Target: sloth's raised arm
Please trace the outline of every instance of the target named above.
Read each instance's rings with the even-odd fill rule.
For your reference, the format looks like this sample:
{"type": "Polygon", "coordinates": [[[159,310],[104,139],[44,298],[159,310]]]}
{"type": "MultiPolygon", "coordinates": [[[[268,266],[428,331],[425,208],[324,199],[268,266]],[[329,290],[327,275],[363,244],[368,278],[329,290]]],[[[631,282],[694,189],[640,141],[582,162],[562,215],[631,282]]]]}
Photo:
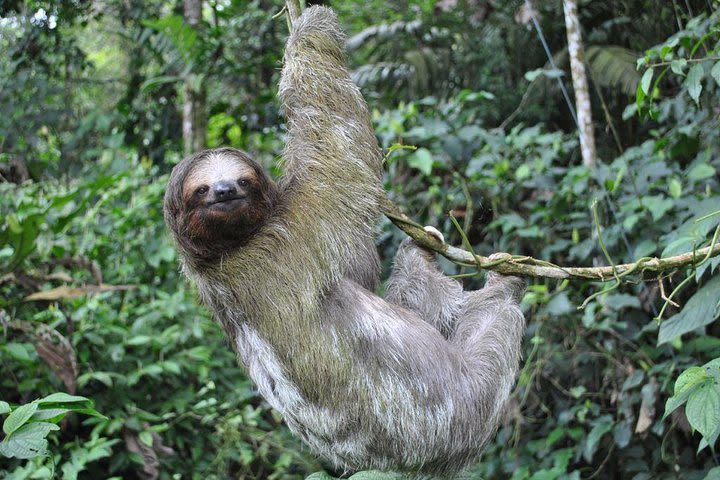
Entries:
{"type": "Polygon", "coordinates": [[[284,155],[285,162],[284,193],[289,204],[289,228],[314,228],[315,235],[307,231],[300,236],[315,252],[317,264],[322,265],[326,281],[347,273],[348,261],[368,246],[379,210],[378,201],[382,193],[381,183],[382,155],[377,143],[366,104],[346,67],[345,38],[334,12],[324,7],[313,7],[306,10],[295,23],[286,47],[279,92],[288,122],[287,144],[284,155]]]}

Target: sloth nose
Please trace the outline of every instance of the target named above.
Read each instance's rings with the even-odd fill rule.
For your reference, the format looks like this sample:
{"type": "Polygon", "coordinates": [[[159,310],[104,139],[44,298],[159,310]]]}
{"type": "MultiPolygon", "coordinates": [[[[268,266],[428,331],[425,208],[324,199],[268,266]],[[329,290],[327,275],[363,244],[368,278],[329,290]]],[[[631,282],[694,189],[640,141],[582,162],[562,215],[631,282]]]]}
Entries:
{"type": "Polygon", "coordinates": [[[225,181],[221,181],[216,183],[213,187],[213,191],[217,199],[222,199],[234,196],[238,193],[233,182],[225,181]]]}

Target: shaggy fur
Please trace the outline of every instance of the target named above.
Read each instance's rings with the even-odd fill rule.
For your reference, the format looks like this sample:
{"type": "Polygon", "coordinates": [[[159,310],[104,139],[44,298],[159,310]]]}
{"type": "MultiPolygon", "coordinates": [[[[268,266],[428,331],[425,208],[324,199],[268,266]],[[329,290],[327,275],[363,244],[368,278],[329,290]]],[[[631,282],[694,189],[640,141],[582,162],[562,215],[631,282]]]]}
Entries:
{"type": "Polygon", "coordinates": [[[243,230],[233,248],[188,237],[189,206],[182,196],[183,187],[208,158],[233,159],[243,165],[255,165],[241,152],[227,149],[205,152],[188,158],[174,169],[166,195],[165,216],[180,249],[184,271],[197,285],[202,301],[213,310],[262,396],[283,415],[289,427],[318,453],[346,471],[373,468],[448,476],[475,460],[494,431],[517,372],[524,321],[518,304],[525,288],[521,279],[490,274],[486,287],[476,292],[464,292],[459,284],[438,272],[431,256],[406,239],[398,252],[385,300],[371,293],[378,280],[378,263],[373,238],[382,189],[380,180],[382,161],[366,105],[345,66],[344,36],[333,12],[321,6],[305,10],[287,43],[280,93],[288,121],[285,175],[277,188],[259,171],[259,181],[270,191],[266,217],[249,232],[243,230]]]}

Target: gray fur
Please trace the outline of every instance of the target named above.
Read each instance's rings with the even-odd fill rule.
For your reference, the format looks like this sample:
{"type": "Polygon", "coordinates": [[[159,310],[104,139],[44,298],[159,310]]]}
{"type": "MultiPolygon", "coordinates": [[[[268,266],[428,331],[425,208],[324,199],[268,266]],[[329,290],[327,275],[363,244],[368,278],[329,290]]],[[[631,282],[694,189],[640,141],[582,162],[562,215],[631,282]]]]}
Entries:
{"type": "Polygon", "coordinates": [[[475,460],[494,431],[517,372],[524,321],[518,305],[525,285],[517,278],[492,276],[484,290],[465,293],[457,282],[440,274],[431,256],[406,240],[400,247],[385,300],[371,293],[379,273],[373,240],[382,189],[380,180],[382,161],[366,105],[345,66],[344,36],[331,9],[313,6],[304,12],[287,43],[280,92],[288,122],[285,172],[271,216],[239,246],[209,258],[192,252],[213,252],[183,237],[183,218],[176,191],[190,165],[177,166],[166,196],[166,217],[180,248],[184,272],[197,284],[202,301],[212,309],[261,394],[283,415],[291,429],[315,451],[346,471],[373,468],[448,476],[475,460]]]}

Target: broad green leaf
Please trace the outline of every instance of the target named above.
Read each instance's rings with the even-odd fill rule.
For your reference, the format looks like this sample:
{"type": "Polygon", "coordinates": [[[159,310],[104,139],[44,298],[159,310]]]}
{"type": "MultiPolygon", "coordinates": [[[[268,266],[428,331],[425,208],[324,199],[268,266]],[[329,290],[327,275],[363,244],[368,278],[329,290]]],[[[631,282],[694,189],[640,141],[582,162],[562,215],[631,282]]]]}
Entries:
{"type": "Polygon", "coordinates": [[[72,395],[63,392],[59,392],[47,396],[37,401],[41,404],[52,403],[64,403],[87,402],[91,400],[85,397],[72,395]]]}
{"type": "Polygon", "coordinates": [[[325,472],[316,472],[312,474],[305,478],[305,480],[336,480],[336,477],[334,477],[330,475],[325,472]]]}
{"type": "Polygon", "coordinates": [[[625,308],[631,308],[640,309],[641,305],[640,301],[635,295],[623,294],[609,294],[603,301],[607,308],[615,311],[619,311],[625,308]]]}
{"type": "Polygon", "coordinates": [[[711,378],[702,367],[691,367],[683,372],[676,381],[674,391],[674,395],[666,401],[665,410],[663,419],[667,417],[674,410],[686,402],[690,395],[702,385],[711,382],[711,378]]]}
{"type": "Polygon", "coordinates": [[[143,431],[139,433],[138,437],[141,442],[146,445],[150,447],[152,447],[153,443],[153,438],[151,432],[147,431],[143,431]]]}
{"type": "Polygon", "coordinates": [[[720,86],[720,61],[719,61],[715,63],[710,72],[716,83],[716,84],[720,86]]]}
{"type": "Polygon", "coordinates": [[[649,93],[652,79],[653,77],[654,71],[653,67],[646,70],[641,79],[640,85],[643,93],[646,95],[649,93]]]}
{"type": "Polygon", "coordinates": [[[463,127],[458,131],[457,135],[462,141],[467,142],[472,142],[476,140],[482,136],[484,132],[483,129],[475,125],[468,125],[463,127]]]}
{"type": "Polygon", "coordinates": [[[612,420],[608,418],[598,419],[598,423],[593,428],[588,435],[586,441],[583,451],[583,457],[586,461],[591,462],[594,455],[597,450],[600,441],[604,435],[611,431],[614,424],[612,420]]]}
{"type": "Polygon", "coordinates": [[[113,380],[111,374],[107,372],[99,371],[95,371],[93,372],[88,372],[79,376],[77,380],[78,387],[83,387],[91,380],[96,380],[100,382],[109,387],[113,387],[113,380]]]}
{"type": "Polygon", "coordinates": [[[0,444],[0,454],[10,457],[15,457],[21,459],[27,459],[41,456],[46,454],[47,444],[46,438],[50,431],[55,431],[60,429],[56,424],[41,422],[36,422],[24,425],[13,434],[6,437],[0,444]]]}
{"type": "Polygon", "coordinates": [[[669,182],[668,187],[670,195],[675,199],[679,198],[682,194],[682,185],[680,181],[676,178],[672,178],[669,182]]]}
{"type": "Polygon", "coordinates": [[[699,98],[702,91],[702,86],[701,81],[704,75],[704,69],[701,63],[697,63],[691,67],[686,78],[685,85],[691,98],[697,103],[699,103],[699,98]]]}
{"type": "Polygon", "coordinates": [[[623,448],[627,446],[632,438],[633,434],[633,428],[631,422],[626,419],[620,423],[616,424],[613,430],[613,439],[615,443],[618,447],[623,448]]]}
{"type": "Polygon", "coordinates": [[[529,178],[531,175],[530,167],[526,164],[521,164],[518,168],[515,173],[516,178],[519,180],[523,180],[529,178]]]}
{"type": "Polygon", "coordinates": [[[29,344],[12,342],[7,344],[2,348],[11,356],[17,360],[25,363],[29,363],[33,361],[33,359],[29,353],[33,347],[29,344]]]}
{"type": "Polygon", "coordinates": [[[0,401],[0,415],[8,413],[11,411],[10,405],[6,402],[4,401],[0,401]]]}
{"type": "Polygon", "coordinates": [[[109,418],[105,416],[100,413],[96,410],[92,408],[71,408],[70,410],[78,414],[82,414],[99,418],[104,419],[109,418]]]}
{"type": "Polygon", "coordinates": [[[634,258],[637,259],[653,254],[657,249],[657,243],[651,240],[647,239],[642,241],[637,245],[635,246],[634,253],[634,258]]]}
{"type": "Polygon", "coordinates": [[[692,168],[688,174],[688,178],[692,180],[701,180],[713,177],[715,174],[715,168],[710,165],[706,163],[701,163],[692,168]]]}
{"type": "Polygon", "coordinates": [[[682,75],[684,74],[684,70],[687,65],[687,60],[683,58],[684,59],[678,59],[671,61],[670,67],[673,72],[678,75],[682,75]]]}
{"type": "Polygon", "coordinates": [[[691,426],[702,434],[707,439],[716,438],[720,428],[720,387],[714,383],[701,385],[689,398],[686,405],[685,410],[686,415],[691,426]]]}
{"type": "Polygon", "coordinates": [[[67,412],[71,411],[70,409],[60,408],[53,408],[49,409],[38,409],[35,413],[32,418],[33,421],[49,421],[55,423],[63,418],[67,412]]]}
{"type": "Polygon", "coordinates": [[[703,479],[704,480],[720,480],[720,467],[714,467],[709,471],[703,479]]]}
{"type": "Polygon", "coordinates": [[[164,75],[162,76],[158,76],[147,79],[143,82],[140,88],[141,91],[146,92],[157,86],[168,83],[181,82],[183,77],[171,75],[164,75]]]}
{"type": "Polygon", "coordinates": [[[717,358],[703,365],[703,367],[707,373],[720,382],[720,358],[717,358]]]}
{"type": "Polygon", "coordinates": [[[427,175],[431,174],[433,161],[432,155],[428,149],[424,148],[420,148],[408,157],[408,165],[421,171],[423,174],[427,175]]]}
{"type": "Polygon", "coordinates": [[[711,378],[705,368],[695,366],[697,367],[691,367],[681,373],[681,374],[676,381],[674,388],[674,395],[678,395],[691,388],[695,385],[699,384],[711,378]]]}
{"type": "Polygon", "coordinates": [[[148,335],[138,335],[129,339],[128,339],[126,343],[127,345],[136,346],[144,345],[152,342],[154,338],[148,335]]]}
{"type": "Polygon", "coordinates": [[[669,45],[664,45],[660,50],[660,59],[664,61],[668,54],[672,51],[673,47],[669,45]]]}
{"type": "Polygon", "coordinates": [[[652,196],[647,196],[642,198],[643,204],[648,208],[652,215],[654,221],[659,221],[674,205],[673,199],[667,198],[662,195],[654,195],[652,196]]]}
{"type": "Polygon", "coordinates": [[[684,334],[713,322],[718,316],[718,304],[720,301],[720,276],[714,276],[688,300],[686,304],[680,312],[667,320],[661,323],[658,338],[658,345],[674,340],[684,334]]]}
{"type": "Polygon", "coordinates": [[[8,436],[17,430],[30,419],[38,408],[38,402],[32,402],[18,407],[5,419],[3,426],[3,430],[8,436]]]}

